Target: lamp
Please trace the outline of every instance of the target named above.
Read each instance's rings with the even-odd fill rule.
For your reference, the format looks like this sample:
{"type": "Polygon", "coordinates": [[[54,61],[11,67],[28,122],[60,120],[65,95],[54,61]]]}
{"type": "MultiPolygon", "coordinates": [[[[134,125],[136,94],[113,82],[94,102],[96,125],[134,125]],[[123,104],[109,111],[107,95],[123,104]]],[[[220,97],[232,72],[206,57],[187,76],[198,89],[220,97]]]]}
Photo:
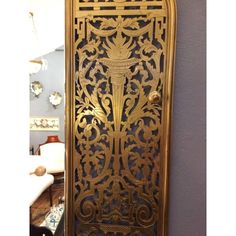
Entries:
{"type": "Polygon", "coordinates": [[[29,73],[31,74],[35,74],[39,72],[41,68],[42,64],[42,61],[40,60],[30,60],[29,63],[29,73]]]}
{"type": "Polygon", "coordinates": [[[43,59],[41,54],[40,51],[40,46],[37,32],[34,21],[33,16],[35,15],[31,12],[29,12],[30,18],[31,16],[32,26],[32,40],[35,42],[32,42],[33,48],[34,46],[34,50],[38,51],[38,55],[40,55],[41,57],[38,59],[33,59],[29,60],[29,74],[34,74],[38,73],[41,69],[43,70],[47,69],[47,61],[44,59],[43,59]]]}

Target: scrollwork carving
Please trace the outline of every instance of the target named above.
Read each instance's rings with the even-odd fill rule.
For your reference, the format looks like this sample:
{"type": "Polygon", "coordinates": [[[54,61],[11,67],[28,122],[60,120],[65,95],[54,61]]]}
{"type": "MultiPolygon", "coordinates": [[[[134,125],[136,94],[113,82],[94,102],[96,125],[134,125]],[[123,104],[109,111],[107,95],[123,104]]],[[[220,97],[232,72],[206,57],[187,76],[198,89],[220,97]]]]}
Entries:
{"type": "Polygon", "coordinates": [[[149,94],[155,93],[161,98],[163,94],[163,83],[165,77],[166,57],[167,19],[165,9],[166,5],[164,0],[160,1],[98,1],[102,5],[98,5],[92,0],[79,0],[76,4],[75,53],[75,115],[74,119],[76,156],[75,160],[76,176],[75,213],[81,235],[116,235],[156,235],[158,231],[159,213],[159,193],[160,163],[161,153],[160,148],[162,124],[162,102],[150,102],[149,94]],[[135,2],[141,10],[134,12],[135,2]],[[109,6],[111,11],[106,10],[109,6]]]}

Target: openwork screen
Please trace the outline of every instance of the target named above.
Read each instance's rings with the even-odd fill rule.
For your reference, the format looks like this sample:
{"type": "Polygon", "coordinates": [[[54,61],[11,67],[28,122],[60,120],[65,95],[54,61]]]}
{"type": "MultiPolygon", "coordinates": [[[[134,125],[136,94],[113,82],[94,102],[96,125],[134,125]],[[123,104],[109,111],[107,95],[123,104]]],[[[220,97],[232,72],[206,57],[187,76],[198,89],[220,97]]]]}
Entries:
{"type": "Polygon", "coordinates": [[[116,236],[155,236],[159,235],[160,210],[161,206],[160,195],[161,166],[163,157],[161,148],[162,136],[163,90],[166,74],[166,46],[168,34],[167,27],[168,20],[165,0],[75,0],[74,5],[74,74],[74,155],[73,159],[74,173],[73,193],[74,199],[75,225],[77,235],[116,236]]]}

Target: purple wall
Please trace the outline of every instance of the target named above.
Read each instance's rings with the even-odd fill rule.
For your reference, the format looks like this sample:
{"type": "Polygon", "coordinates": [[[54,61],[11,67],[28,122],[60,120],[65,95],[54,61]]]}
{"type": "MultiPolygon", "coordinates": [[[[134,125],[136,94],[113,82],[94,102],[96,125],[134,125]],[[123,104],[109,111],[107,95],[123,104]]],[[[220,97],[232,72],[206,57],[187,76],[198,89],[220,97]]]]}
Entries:
{"type": "Polygon", "coordinates": [[[206,236],[206,162],[205,158],[206,146],[206,88],[206,22],[206,5],[205,0],[177,0],[177,21],[178,19],[176,62],[175,74],[174,97],[174,105],[171,154],[170,163],[169,222],[169,232],[168,236],[206,236]]]}

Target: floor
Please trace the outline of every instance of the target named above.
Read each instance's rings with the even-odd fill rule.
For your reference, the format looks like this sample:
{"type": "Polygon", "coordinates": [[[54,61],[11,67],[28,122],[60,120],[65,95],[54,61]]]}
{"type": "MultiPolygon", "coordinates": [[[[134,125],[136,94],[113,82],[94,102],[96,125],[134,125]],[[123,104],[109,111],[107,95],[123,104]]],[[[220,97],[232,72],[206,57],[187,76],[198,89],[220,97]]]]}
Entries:
{"type": "MultiPolygon", "coordinates": [[[[48,191],[45,191],[36,201],[31,207],[31,224],[37,225],[39,226],[44,220],[45,215],[49,212],[50,208],[49,193],[48,191]]],[[[52,185],[52,189],[53,205],[57,205],[62,197],[64,196],[64,183],[58,183],[52,185]]]]}

